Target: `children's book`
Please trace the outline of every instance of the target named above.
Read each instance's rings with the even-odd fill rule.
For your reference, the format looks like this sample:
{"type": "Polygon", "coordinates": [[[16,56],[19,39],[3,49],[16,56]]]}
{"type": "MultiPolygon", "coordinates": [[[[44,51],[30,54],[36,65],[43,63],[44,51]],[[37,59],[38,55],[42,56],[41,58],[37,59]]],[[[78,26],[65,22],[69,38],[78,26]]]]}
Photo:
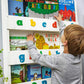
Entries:
{"type": "Polygon", "coordinates": [[[12,51],[16,51],[14,50],[18,51],[23,50],[27,50],[28,48],[26,44],[26,39],[28,38],[21,36],[23,37],[19,36],[10,36],[10,50],[12,51]]]}
{"type": "Polygon", "coordinates": [[[74,0],[59,0],[59,12],[62,16],[62,19],[65,20],[72,21],[76,21],[75,8],[75,4],[74,0]]]}
{"type": "Polygon", "coordinates": [[[26,71],[25,65],[15,65],[11,66],[11,83],[14,84],[18,83],[25,82],[27,78],[26,73],[25,69],[26,71]]]}
{"type": "Polygon", "coordinates": [[[41,78],[41,66],[39,65],[28,65],[27,68],[28,70],[27,75],[28,81],[40,80],[41,78]]]}
{"type": "Polygon", "coordinates": [[[24,10],[23,8],[24,12],[24,16],[28,17],[41,18],[50,19],[50,18],[54,19],[54,15],[57,15],[58,13],[58,8],[59,10],[58,4],[59,0],[23,0],[23,6],[24,10]]]}
{"type": "Polygon", "coordinates": [[[24,12],[23,14],[23,0],[8,0],[8,11],[9,15],[19,16],[23,16],[24,12]]]}
{"type": "Polygon", "coordinates": [[[42,79],[51,78],[51,69],[46,67],[42,67],[42,79]]]}
{"type": "Polygon", "coordinates": [[[28,5],[28,0],[23,0],[23,2],[24,14],[25,17],[29,17],[28,5]]]}

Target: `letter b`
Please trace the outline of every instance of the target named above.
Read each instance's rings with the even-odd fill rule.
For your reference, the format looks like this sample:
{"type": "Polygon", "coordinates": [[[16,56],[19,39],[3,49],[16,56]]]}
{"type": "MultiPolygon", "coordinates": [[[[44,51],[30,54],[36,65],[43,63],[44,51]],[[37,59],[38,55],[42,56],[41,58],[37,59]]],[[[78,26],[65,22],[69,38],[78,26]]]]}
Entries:
{"type": "Polygon", "coordinates": [[[31,22],[31,26],[34,26],[32,27],[36,26],[36,22],[35,21],[34,22],[32,18],[30,21],[31,22]]]}

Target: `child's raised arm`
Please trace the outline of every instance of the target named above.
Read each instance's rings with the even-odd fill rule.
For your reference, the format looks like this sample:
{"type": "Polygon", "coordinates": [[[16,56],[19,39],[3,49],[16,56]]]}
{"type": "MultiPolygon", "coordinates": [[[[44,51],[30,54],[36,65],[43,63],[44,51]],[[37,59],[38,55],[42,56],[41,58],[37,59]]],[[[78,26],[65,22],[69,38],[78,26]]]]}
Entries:
{"type": "Polygon", "coordinates": [[[29,35],[28,37],[27,35],[27,40],[28,42],[27,43],[29,51],[29,55],[30,54],[33,61],[43,66],[44,66],[54,69],[55,68],[56,70],[57,66],[57,59],[58,61],[57,56],[52,56],[46,55],[42,55],[37,51],[36,47],[33,43],[33,38],[35,38],[31,35],[29,35]]]}
{"type": "Polygon", "coordinates": [[[62,34],[63,36],[64,30],[66,26],[62,20],[62,16],[59,14],[58,16],[54,16],[57,20],[59,23],[59,27],[60,37],[61,39],[62,34]]]}

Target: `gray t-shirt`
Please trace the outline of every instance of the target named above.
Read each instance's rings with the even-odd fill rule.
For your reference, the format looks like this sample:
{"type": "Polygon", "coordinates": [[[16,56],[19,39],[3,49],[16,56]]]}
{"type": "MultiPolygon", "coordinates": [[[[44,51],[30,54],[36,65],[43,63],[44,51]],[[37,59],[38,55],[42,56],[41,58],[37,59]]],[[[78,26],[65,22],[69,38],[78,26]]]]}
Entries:
{"type": "MultiPolygon", "coordinates": [[[[42,55],[37,51],[36,47],[33,43],[32,41],[28,41],[27,43],[29,51],[29,55],[30,54],[33,61],[41,65],[41,66],[45,66],[51,68],[52,69],[51,84],[82,84],[81,81],[81,57],[79,56],[76,57],[71,54],[61,53],[63,54],[57,55],[52,54],[52,56],[46,55],[42,55]]],[[[60,28],[61,33],[63,30],[64,24],[62,24],[62,21],[60,24],[62,28],[62,31],[60,28]]]]}

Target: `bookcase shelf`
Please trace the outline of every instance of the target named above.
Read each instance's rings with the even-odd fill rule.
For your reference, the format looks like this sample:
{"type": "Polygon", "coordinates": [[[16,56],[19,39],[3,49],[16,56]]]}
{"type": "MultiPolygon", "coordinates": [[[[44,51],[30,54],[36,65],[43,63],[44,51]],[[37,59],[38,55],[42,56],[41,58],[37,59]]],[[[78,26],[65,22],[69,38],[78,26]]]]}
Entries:
{"type": "Polygon", "coordinates": [[[51,78],[46,78],[48,79],[45,79],[33,81],[28,82],[18,83],[16,84],[33,84],[33,82],[36,82],[38,84],[42,84],[42,81],[47,81],[47,84],[51,84],[51,78]]]}
{"type": "Polygon", "coordinates": [[[56,20],[50,20],[52,19],[48,20],[50,19],[45,19],[33,18],[27,17],[23,17],[15,16],[17,17],[9,15],[8,16],[8,21],[7,19],[8,25],[7,26],[9,27],[6,27],[10,30],[24,30],[37,31],[42,31],[55,32],[59,32],[59,30],[58,23],[57,24],[57,28],[53,28],[52,25],[54,22],[57,22],[56,20]],[[36,26],[35,27],[31,26],[31,19],[36,22],[36,26]],[[23,25],[19,26],[17,25],[17,21],[20,20],[21,20],[23,25]],[[48,23],[46,25],[46,27],[43,27],[42,24],[44,22],[48,23]]]}
{"type": "MultiPolygon", "coordinates": [[[[35,18],[25,17],[15,16],[17,17],[9,15],[6,17],[8,17],[7,24],[8,22],[7,27],[7,29],[10,30],[24,30],[33,31],[37,31],[50,32],[59,32],[59,28],[58,23],[57,24],[57,28],[53,28],[52,25],[55,21],[57,22],[57,20],[54,20],[50,19],[51,20],[47,19],[35,18]],[[36,26],[35,27],[31,26],[31,20],[30,22],[31,19],[36,22],[36,26]],[[17,25],[17,21],[20,20],[21,20],[23,24],[24,25],[19,26],[17,25]],[[42,23],[45,22],[47,23],[47,26],[45,27],[42,26],[42,23]]],[[[63,22],[67,25],[65,26],[72,24],[78,24],[78,22],[69,21],[65,21],[63,22]]]]}
{"type": "MultiPolygon", "coordinates": [[[[32,64],[36,64],[36,63],[28,58],[30,57],[28,51],[29,50],[14,51],[10,51],[10,39],[8,39],[12,36],[21,36],[26,37],[26,36],[30,31],[32,32],[36,31],[34,32],[39,32],[40,34],[40,32],[44,33],[42,32],[47,33],[45,32],[50,33],[56,34],[54,33],[59,33],[59,28],[58,24],[57,20],[53,20],[51,16],[52,14],[48,17],[46,17],[50,19],[44,19],[44,17],[40,18],[24,17],[8,15],[8,0],[0,0],[0,8],[1,10],[0,15],[1,19],[0,23],[2,26],[0,28],[0,32],[2,32],[2,36],[1,34],[0,38],[2,42],[3,54],[2,56],[3,62],[2,66],[3,64],[3,70],[4,78],[7,77],[8,79],[8,81],[6,81],[2,84],[11,84],[12,79],[11,78],[11,66],[13,65],[17,65],[32,64]],[[20,58],[19,57],[20,55],[24,55],[25,56],[25,60],[24,62],[20,62],[20,58]],[[35,27],[34,25],[32,26],[31,20],[36,23],[35,27]],[[57,28],[55,27],[54,29],[53,24],[54,23],[56,23],[57,24],[57,28]],[[43,23],[47,25],[43,26],[43,23]],[[20,21],[22,23],[17,23],[20,21]]],[[[54,49],[38,50],[39,54],[41,50],[43,53],[44,54],[49,54],[49,51],[51,51],[51,55],[56,55],[56,51],[60,52],[61,53],[63,52],[63,48],[61,45],[60,49],[54,49]]],[[[47,78],[49,79],[44,79],[35,81],[31,81],[27,82],[17,83],[18,84],[33,84],[33,82],[36,82],[36,84],[43,84],[42,81],[47,81],[47,84],[51,84],[51,78],[47,78]]],[[[75,23],[76,22],[70,21],[64,21],[64,22],[66,25],[67,27],[67,25],[75,23]]],[[[12,0],[15,1],[21,1],[19,0],[12,0]]],[[[76,20],[77,18],[77,13],[76,15],[76,20]]],[[[41,17],[39,16],[41,15],[37,16],[37,17],[41,17]]],[[[20,0],[22,1],[24,0],[20,0]]],[[[58,12],[57,13],[58,15],[58,12]]],[[[53,17],[54,19],[54,16],[53,17]]]]}
{"type": "MultiPolygon", "coordinates": [[[[14,65],[21,64],[34,64],[35,62],[31,60],[29,55],[28,50],[23,50],[19,51],[10,51],[9,54],[8,59],[10,59],[8,62],[9,65],[14,65]],[[20,61],[19,57],[20,55],[24,55],[25,57],[25,61],[22,63],[20,61]]],[[[38,50],[38,53],[40,53],[40,51],[42,51],[43,54],[49,54],[49,51],[51,51],[51,55],[56,55],[56,51],[60,52],[61,54],[63,50],[59,49],[46,49],[48,50],[38,50]]],[[[57,56],[58,56],[58,55],[57,54],[57,56]]]]}

